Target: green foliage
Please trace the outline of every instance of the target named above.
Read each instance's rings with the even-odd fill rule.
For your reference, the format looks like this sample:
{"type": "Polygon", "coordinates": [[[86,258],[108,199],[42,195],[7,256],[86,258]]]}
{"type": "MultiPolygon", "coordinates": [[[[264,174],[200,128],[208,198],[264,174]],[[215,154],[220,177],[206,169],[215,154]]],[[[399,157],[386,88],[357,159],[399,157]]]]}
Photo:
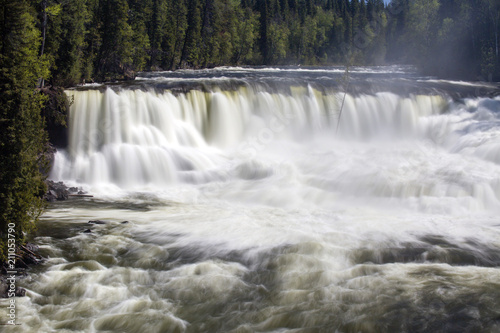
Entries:
{"type": "Polygon", "coordinates": [[[47,14],[50,16],[58,16],[60,13],[62,9],[62,8],[61,4],[55,4],[51,6],[48,6],[46,9],[47,14]]]}
{"type": "Polygon", "coordinates": [[[253,62],[260,57],[257,48],[257,41],[259,37],[259,14],[248,8],[239,8],[237,13],[236,28],[234,39],[234,48],[233,63],[237,64],[244,63],[248,64],[253,62]]]}
{"type": "Polygon", "coordinates": [[[131,61],[132,63],[131,70],[136,71],[141,71],[145,69],[150,57],[149,53],[150,45],[150,40],[147,28],[147,23],[151,21],[152,15],[152,0],[131,0],[129,3],[129,25],[132,30],[131,34],[131,61]]]}
{"type": "Polygon", "coordinates": [[[35,90],[39,77],[49,77],[47,60],[39,57],[40,44],[40,32],[35,26],[34,17],[27,1],[21,0],[1,0],[0,5],[1,14],[0,19],[1,38],[0,53],[0,98],[2,105],[0,113],[0,260],[4,260],[6,256],[9,223],[15,224],[14,233],[17,245],[21,245],[24,240],[25,234],[34,228],[35,222],[42,211],[43,203],[40,196],[45,190],[42,174],[38,167],[44,164],[40,161],[46,142],[46,134],[43,128],[43,122],[40,114],[45,98],[35,90]]]}
{"type": "Polygon", "coordinates": [[[96,75],[101,79],[109,79],[117,77],[122,77],[132,70],[134,60],[132,57],[134,48],[133,42],[134,33],[129,23],[129,7],[126,0],[108,0],[99,3],[100,19],[101,19],[99,32],[102,37],[102,43],[99,49],[99,54],[96,60],[96,75]]]}
{"type": "Polygon", "coordinates": [[[416,62],[424,61],[426,56],[431,48],[433,35],[432,31],[437,25],[437,16],[440,4],[438,0],[414,0],[410,3],[409,14],[409,18],[407,22],[408,39],[412,43],[411,48],[413,51],[413,60],[416,62]]]}
{"type": "Polygon", "coordinates": [[[180,63],[183,44],[185,38],[187,26],[187,7],[185,1],[179,1],[169,0],[168,5],[167,18],[168,26],[162,40],[162,47],[165,53],[162,62],[162,69],[175,69],[178,64],[180,63]]]}
{"type": "Polygon", "coordinates": [[[34,8],[39,12],[37,25],[42,32],[46,21],[45,44],[46,61],[50,61],[53,85],[71,86],[83,81],[133,78],[135,72],[145,70],[173,70],[179,68],[198,68],[222,65],[249,64],[255,65],[286,64],[326,65],[344,63],[347,58],[358,64],[375,65],[394,62],[413,63],[429,74],[446,75],[453,73],[457,76],[473,78],[492,70],[492,77],[499,78],[500,3],[496,0],[392,0],[387,8],[382,0],[130,0],[75,0],[69,1],[39,0],[29,2],[35,7],[28,9],[35,17],[34,8]]]}
{"type": "Polygon", "coordinates": [[[181,65],[182,67],[182,62],[186,62],[190,66],[195,67],[199,65],[200,54],[200,50],[199,46],[201,43],[201,14],[200,5],[198,0],[189,0],[188,19],[188,28],[187,30],[181,57],[181,65]]]}
{"type": "Polygon", "coordinates": [[[150,57],[148,53],[148,50],[150,46],[149,39],[144,22],[138,22],[132,27],[132,50],[131,55],[132,63],[132,67],[134,71],[141,71],[145,69],[150,57]]]}
{"type": "Polygon", "coordinates": [[[84,69],[85,63],[84,56],[86,27],[85,26],[89,19],[85,0],[75,0],[47,7],[48,17],[48,25],[46,35],[46,40],[45,53],[52,57],[51,65],[51,72],[53,73],[52,82],[55,85],[70,86],[79,83],[84,75],[84,69]]]}
{"type": "Polygon", "coordinates": [[[271,22],[268,27],[267,40],[266,48],[268,49],[268,54],[267,63],[272,64],[279,63],[283,60],[286,59],[288,46],[288,39],[289,31],[287,27],[276,22],[271,22]]]}

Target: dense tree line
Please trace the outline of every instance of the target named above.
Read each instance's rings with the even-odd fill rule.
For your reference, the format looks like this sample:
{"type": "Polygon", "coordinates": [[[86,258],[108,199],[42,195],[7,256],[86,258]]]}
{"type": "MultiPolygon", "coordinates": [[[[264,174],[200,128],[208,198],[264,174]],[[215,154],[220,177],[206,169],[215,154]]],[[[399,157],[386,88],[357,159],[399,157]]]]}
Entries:
{"type": "Polygon", "coordinates": [[[76,0],[69,1],[43,0],[32,4],[39,12],[40,27],[46,20],[45,51],[52,56],[52,83],[59,85],[70,85],[83,81],[133,77],[134,72],[145,70],[170,70],[180,68],[199,68],[223,65],[322,64],[343,63],[348,55],[357,63],[379,64],[385,61],[385,27],[387,19],[382,0],[231,0],[76,0]],[[363,48],[354,48],[356,33],[363,30],[363,48]],[[369,23],[376,20],[376,26],[369,23]]]}
{"type": "Polygon", "coordinates": [[[415,63],[428,73],[467,77],[498,77],[498,41],[500,12],[498,0],[394,0],[387,8],[381,0],[108,0],[39,0],[30,2],[38,14],[37,21],[45,36],[45,50],[52,58],[52,82],[59,85],[70,85],[83,81],[133,77],[134,72],[145,70],[171,70],[179,68],[199,68],[223,65],[326,64],[380,64],[395,62],[415,63]]]}
{"type": "Polygon", "coordinates": [[[51,84],[67,86],[86,81],[133,77],[135,72],[146,70],[171,70],[181,68],[200,68],[224,65],[265,65],[286,64],[323,65],[349,63],[370,65],[397,62],[418,64],[426,73],[470,77],[498,77],[498,42],[500,11],[498,0],[394,0],[387,8],[382,0],[29,0],[30,7],[42,36],[43,50],[51,64],[51,84]]]}

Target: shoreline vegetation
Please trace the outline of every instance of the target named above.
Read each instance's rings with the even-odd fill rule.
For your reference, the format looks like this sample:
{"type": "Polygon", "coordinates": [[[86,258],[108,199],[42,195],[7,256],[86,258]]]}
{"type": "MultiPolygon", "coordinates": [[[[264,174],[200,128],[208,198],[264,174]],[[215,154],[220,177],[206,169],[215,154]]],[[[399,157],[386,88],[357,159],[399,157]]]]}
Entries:
{"type": "Polygon", "coordinates": [[[137,72],[165,70],[210,68],[220,66],[284,66],[289,65],[326,66],[334,64],[362,65],[413,64],[424,74],[446,78],[485,81],[500,81],[499,43],[500,3],[494,0],[393,0],[386,6],[382,0],[110,0],[103,1],[81,0],[62,2],[51,0],[0,0],[0,93],[2,107],[0,113],[0,263],[2,267],[8,262],[10,245],[15,244],[16,253],[11,253],[16,262],[39,261],[35,249],[25,244],[26,236],[36,227],[36,223],[46,206],[46,199],[57,200],[68,194],[57,189],[58,184],[47,183],[46,179],[55,148],[66,146],[63,134],[70,103],[63,89],[83,83],[134,79],[137,72]]]}
{"type": "Polygon", "coordinates": [[[105,1],[79,0],[60,3],[53,0],[30,1],[16,0],[11,6],[25,5],[23,12],[29,16],[36,30],[37,52],[47,72],[40,76],[40,89],[45,83],[55,87],[69,87],[84,83],[134,79],[136,72],[166,70],[211,68],[221,66],[273,66],[300,65],[305,66],[410,64],[418,67],[422,74],[452,79],[491,81],[500,81],[499,44],[500,3],[493,0],[393,0],[386,6],[382,0],[148,0],[109,0],[105,1]]]}

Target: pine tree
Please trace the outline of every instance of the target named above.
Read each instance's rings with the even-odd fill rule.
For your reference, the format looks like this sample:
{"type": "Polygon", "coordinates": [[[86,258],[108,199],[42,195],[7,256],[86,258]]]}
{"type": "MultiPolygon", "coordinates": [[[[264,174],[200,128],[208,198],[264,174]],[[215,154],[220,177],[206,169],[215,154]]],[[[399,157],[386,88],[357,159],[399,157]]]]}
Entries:
{"type": "Polygon", "coordinates": [[[189,0],[188,5],[187,25],[187,29],[182,51],[179,67],[183,67],[182,64],[183,62],[187,62],[190,67],[197,67],[199,64],[199,59],[201,39],[201,16],[200,5],[198,0],[189,0]]]}
{"type": "Polygon", "coordinates": [[[257,9],[260,14],[260,32],[259,45],[260,51],[262,55],[262,63],[267,64],[270,62],[270,51],[268,48],[268,36],[269,14],[268,9],[267,0],[259,0],[257,3],[257,9]]]}
{"type": "Polygon", "coordinates": [[[83,79],[87,82],[92,82],[96,76],[96,67],[97,59],[102,43],[101,29],[102,23],[101,18],[101,13],[99,4],[99,0],[86,0],[88,19],[85,25],[86,30],[84,46],[84,51],[83,66],[82,70],[83,74],[83,79]]]}
{"type": "Polygon", "coordinates": [[[235,51],[233,61],[236,65],[241,62],[246,63],[252,63],[258,57],[256,47],[257,41],[259,34],[259,15],[252,11],[251,7],[242,8],[238,13],[236,37],[237,39],[234,46],[235,51]]]}
{"type": "Polygon", "coordinates": [[[40,31],[36,28],[32,9],[26,0],[0,0],[0,28],[1,32],[0,59],[0,100],[2,104],[0,111],[0,260],[6,259],[9,234],[15,235],[16,245],[21,246],[26,233],[32,229],[43,207],[41,195],[46,190],[39,167],[42,161],[41,154],[45,146],[46,136],[40,114],[44,99],[36,90],[38,79],[49,77],[48,63],[39,57],[41,44],[40,31]]]}
{"type": "Polygon", "coordinates": [[[129,9],[128,22],[132,31],[131,36],[131,45],[132,71],[141,71],[145,69],[150,57],[150,42],[147,25],[152,21],[152,9],[153,5],[152,0],[128,0],[129,9]]]}
{"type": "Polygon", "coordinates": [[[75,1],[65,2],[48,7],[49,17],[46,32],[46,44],[45,51],[53,57],[51,70],[54,74],[52,80],[53,85],[70,86],[79,83],[84,75],[83,71],[84,65],[84,55],[86,28],[85,25],[88,20],[88,14],[85,0],[73,0],[75,1]]]}
{"type": "Polygon", "coordinates": [[[100,34],[102,37],[102,42],[97,59],[96,69],[98,77],[102,79],[109,79],[117,77],[129,76],[133,68],[133,44],[132,46],[133,31],[128,22],[129,7],[126,0],[108,0],[100,2],[101,24],[100,34]]]}
{"type": "Polygon", "coordinates": [[[163,67],[169,69],[175,69],[176,66],[180,61],[181,54],[187,26],[187,8],[185,0],[169,0],[169,7],[167,20],[168,24],[165,35],[163,37],[162,48],[164,51],[163,67]]]}
{"type": "Polygon", "coordinates": [[[153,0],[151,21],[148,28],[150,41],[150,54],[149,69],[156,69],[160,66],[163,55],[162,42],[166,34],[167,24],[167,11],[168,7],[167,0],[153,0]]]}

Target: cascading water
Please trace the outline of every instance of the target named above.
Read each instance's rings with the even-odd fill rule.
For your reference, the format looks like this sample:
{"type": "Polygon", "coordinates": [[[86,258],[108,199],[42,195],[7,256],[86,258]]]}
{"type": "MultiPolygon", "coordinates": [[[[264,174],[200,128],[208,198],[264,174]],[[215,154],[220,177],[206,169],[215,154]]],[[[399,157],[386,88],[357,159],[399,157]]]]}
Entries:
{"type": "MultiPolygon", "coordinates": [[[[113,90],[109,88],[102,92],[93,90],[67,92],[76,101],[71,108],[69,145],[67,155],[57,157],[52,178],[97,185],[105,183],[117,185],[121,188],[139,190],[145,186],[161,189],[176,183],[195,183],[215,181],[221,176],[221,172],[212,172],[212,178],[205,172],[213,170],[229,159],[241,163],[248,173],[258,173],[254,159],[258,153],[270,147],[274,141],[305,142],[315,145],[315,138],[320,137],[323,143],[335,147],[334,151],[340,151],[347,145],[351,150],[353,143],[370,141],[369,149],[384,150],[389,143],[401,151],[392,158],[403,158],[410,164],[413,155],[436,149],[462,150],[495,162],[498,157],[498,143],[490,139],[488,143],[479,147],[467,145],[467,134],[456,141],[457,132],[481,126],[480,117],[496,117],[483,110],[479,111],[487,114],[471,116],[440,95],[420,95],[403,97],[387,92],[370,95],[351,96],[333,91],[319,91],[309,87],[290,87],[289,92],[267,92],[262,86],[245,86],[229,91],[208,91],[192,90],[175,96],[171,91],[113,90]],[[425,144],[427,140],[436,143],[431,147],[425,144]],[[391,141],[398,141],[395,146],[391,141]]],[[[413,179],[405,177],[396,189],[385,178],[379,180],[364,167],[365,176],[354,169],[338,174],[343,180],[330,179],[332,189],[341,188],[348,193],[359,191],[376,195],[405,196],[460,195],[479,198],[479,206],[498,203],[499,184],[497,178],[485,179],[478,184],[475,178],[462,177],[429,184],[428,180],[416,179],[421,184],[415,184],[413,179]]],[[[407,165],[407,173],[418,173],[418,165],[407,165]]],[[[495,99],[474,102],[479,105],[491,103],[495,107],[495,99]]],[[[320,177],[333,171],[321,170],[320,177]]],[[[318,178],[314,177],[313,183],[318,183],[318,178]]]]}
{"type": "Polygon", "coordinates": [[[348,94],[337,83],[343,70],[231,69],[146,74],[132,85],[110,85],[67,90],[74,101],[69,117],[69,146],[57,153],[51,178],[89,190],[95,197],[57,203],[44,215],[36,240],[49,260],[24,281],[28,297],[19,300],[21,331],[146,332],[364,332],[495,331],[500,329],[500,228],[500,101],[497,86],[472,83],[428,80],[406,73],[406,69],[354,68],[348,94]],[[90,219],[105,221],[85,234],[90,219]]]}

